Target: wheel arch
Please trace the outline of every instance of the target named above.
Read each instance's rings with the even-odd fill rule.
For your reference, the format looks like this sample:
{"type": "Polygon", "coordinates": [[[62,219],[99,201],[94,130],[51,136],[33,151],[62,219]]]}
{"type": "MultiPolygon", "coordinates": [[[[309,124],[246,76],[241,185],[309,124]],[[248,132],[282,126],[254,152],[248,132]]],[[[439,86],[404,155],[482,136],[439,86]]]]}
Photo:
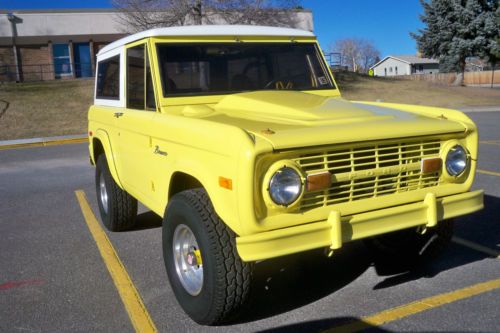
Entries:
{"type": "Polygon", "coordinates": [[[195,171],[190,172],[186,170],[179,170],[174,172],[170,178],[168,193],[168,202],[176,194],[185,190],[200,188],[205,190],[216,213],[232,231],[239,235],[241,233],[240,226],[238,222],[236,206],[230,203],[235,199],[229,197],[235,194],[225,189],[219,188],[211,181],[209,176],[195,171]]]}
{"type": "Polygon", "coordinates": [[[95,164],[100,154],[105,154],[106,158],[109,168],[110,173],[117,184],[123,189],[123,186],[118,176],[112,148],[109,138],[108,134],[103,130],[98,130],[94,135],[91,141],[92,145],[91,154],[92,152],[91,159],[95,164]]]}

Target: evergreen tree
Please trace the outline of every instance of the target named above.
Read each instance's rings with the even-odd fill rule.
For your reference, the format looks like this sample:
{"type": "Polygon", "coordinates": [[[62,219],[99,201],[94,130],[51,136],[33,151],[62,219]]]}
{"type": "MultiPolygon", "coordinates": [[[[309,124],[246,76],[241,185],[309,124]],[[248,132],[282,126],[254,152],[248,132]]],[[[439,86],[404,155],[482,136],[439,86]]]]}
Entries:
{"type": "Polygon", "coordinates": [[[440,59],[440,69],[445,72],[454,71],[459,73],[455,84],[459,85],[463,84],[463,74],[465,70],[466,58],[474,56],[483,56],[499,47],[496,41],[500,28],[495,18],[499,0],[420,0],[425,13],[420,17],[426,27],[410,35],[416,40],[419,51],[426,56],[440,59]]]}

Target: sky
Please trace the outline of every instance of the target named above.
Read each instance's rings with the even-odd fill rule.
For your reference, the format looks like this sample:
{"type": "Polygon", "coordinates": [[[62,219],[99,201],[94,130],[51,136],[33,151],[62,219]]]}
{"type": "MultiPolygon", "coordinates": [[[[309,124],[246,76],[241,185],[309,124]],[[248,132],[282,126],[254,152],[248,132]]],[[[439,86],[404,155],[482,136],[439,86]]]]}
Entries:
{"type": "MultiPolygon", "coordinates": [[[[361,38],[371,41],[380,51],[382,56],[393,55],[416,54],[416,42],[409,36],[409,32],[414,32],[423,26],[418,17],[422,10],[419,0],[383,0],[379,1],[365,0],[301,0],[303,7],[313,10],[314,30],[323,49],[328,52],[335,41],[344,38],[361,38]]],[[[110,0],[0,0],[0,9],[45,9],[88,8],[112,8],[110,0]]]]}

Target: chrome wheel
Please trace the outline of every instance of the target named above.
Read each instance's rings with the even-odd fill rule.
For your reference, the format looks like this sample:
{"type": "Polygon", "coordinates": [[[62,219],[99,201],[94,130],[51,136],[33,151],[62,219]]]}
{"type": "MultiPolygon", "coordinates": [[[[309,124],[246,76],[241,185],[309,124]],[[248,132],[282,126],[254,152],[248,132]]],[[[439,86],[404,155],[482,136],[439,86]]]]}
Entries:
{"type": "Polygon", "coordinates": [[[99,179],[100,198],[104,212],[107,214],[108,212],[108,197],[107,190],[106,186],[104,173],[101,173],[99,179]]]}
{"type": "Polygon", "coordinates": [[[200,293],[203,285],[203,269],[201,253],[196,239],[193,233],[189,227],[183,224],[181,224],[176,227],[173,237],[173,251],[176,273],[183,287],[190,295],[195,296],[200,293]]]}

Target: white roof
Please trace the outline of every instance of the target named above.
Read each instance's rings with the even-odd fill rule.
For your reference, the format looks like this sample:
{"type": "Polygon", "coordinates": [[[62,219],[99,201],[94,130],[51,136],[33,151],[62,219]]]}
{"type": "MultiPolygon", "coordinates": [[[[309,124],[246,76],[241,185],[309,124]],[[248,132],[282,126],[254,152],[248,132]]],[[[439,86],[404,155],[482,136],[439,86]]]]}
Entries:
{"type": "Polygon", "coordinates": [[[394,56],[387,56],[380,61],[374,65],[369,68],[373,68],[377,66],[386,60],[390,58],[398,60],[407,63],[411,65],[418,64],[438,64],[439,62],[438,60],[429,58],[424,58],[412,55],[398,55],[394,56]]]}
{"type": "Polygon", "coordinates": [[[113,49],[144,38],[159,36],[276,36],[299,37],[315,37],[312,32],[303,30],[288,28],[261,26],[243,25],[200,25],[196,26],[184,26],[159,28],[143,31],[120,39],[107,45],[100,50],[99,54],[105,53],[113,49]]]}

